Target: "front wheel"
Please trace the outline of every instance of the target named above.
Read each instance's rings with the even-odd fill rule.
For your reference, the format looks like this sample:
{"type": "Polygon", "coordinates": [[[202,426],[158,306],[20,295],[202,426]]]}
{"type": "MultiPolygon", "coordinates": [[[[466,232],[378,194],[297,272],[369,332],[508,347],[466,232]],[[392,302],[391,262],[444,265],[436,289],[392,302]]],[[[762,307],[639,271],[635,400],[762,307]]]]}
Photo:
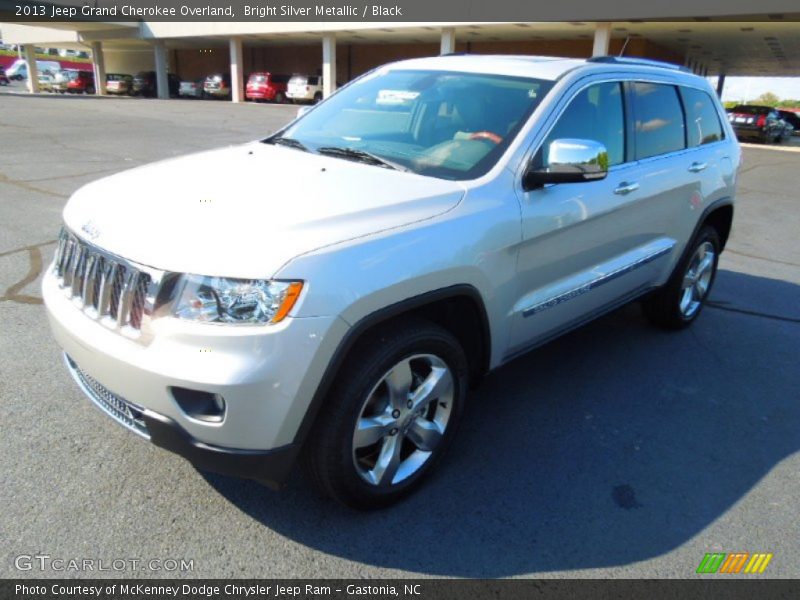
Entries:
{"type": "Polygon", "coordinates": [[[359,509],[372,509],[391,505],[415,489],[440,459],[450,442],[462,413],[467,386],[468,373],[466,357],[459,343],[449,332],[434,324],[420,320],[407,320],[381,330],[371,335],[350,354],[319,415],[306,446],[305,461],[311,478],[322,492],[348,506],[359,509]]]}
{"type": "Polygon", "coordinates": [[[682,329],[688,327],[699,315],[707,299],[715,278],[721,246],[720,238],[715,228],[705,225],[691,243],[690,250],[681,260],[666,285],[652,294],[643,301],[644,314],[654,324],[666,329],[682,329]]]}

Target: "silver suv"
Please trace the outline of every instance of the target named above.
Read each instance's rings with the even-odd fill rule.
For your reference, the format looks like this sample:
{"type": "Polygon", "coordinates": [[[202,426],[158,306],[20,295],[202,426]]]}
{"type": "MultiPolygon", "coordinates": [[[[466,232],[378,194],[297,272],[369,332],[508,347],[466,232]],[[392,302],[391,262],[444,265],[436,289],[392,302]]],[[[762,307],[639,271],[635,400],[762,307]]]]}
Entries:
{"type": "Polygon", "coordinates": [[[573,60],[530,57],[456,55],[396,62],[365,74],[267,139],[136,168],[84,186],[66,204],[60,245],[42,286],[52,327],[74,380],[97,406],[130,430],[204,468],[280,485],[300,457],[323,492],[352,507],[385,507],[417,487],[441,458],[461,418],[469,387],[511,359],[627,302],[640,298],[647,316],[660,327],[681,330],[700,315],[730,230],[740,149],[716,97],[705,80],[670,65],[630,59],[573,60]]]}

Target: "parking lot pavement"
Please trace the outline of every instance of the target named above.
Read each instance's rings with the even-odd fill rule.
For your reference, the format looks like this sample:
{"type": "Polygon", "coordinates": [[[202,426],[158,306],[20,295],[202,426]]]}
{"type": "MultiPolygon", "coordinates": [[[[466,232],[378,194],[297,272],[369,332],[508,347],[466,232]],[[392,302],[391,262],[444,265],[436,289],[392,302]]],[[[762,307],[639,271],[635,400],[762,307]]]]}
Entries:
{"type": "MultiPolygon", "coordinates": [[[[254,483],[199,473],[183,460],[151,446],[117,426],[90,405],[68,377],[47,326],[38,288],[41,271],[51,258],[62,207],[70,194],[89,180],[158,159],[257,138],[290,119],[295,107],[208,102],[13,96],[0,96],[0,291],[0,393],[3,410],[0,464],[0,536],[4,541],[0,577],[64,574],[17,571],[14,556],[38,553],[65,558],[191,559],[196,577],[364,577],[395,576],[692,577],[705,552],[773,552],[765,577],[800,577],[797,499],[800,495],[800,371],[797,367],[800,331],[800,205],[796,192],[800,154],[746,147],[734,228],[709,306],[693,329],[666,335],[647,326],[635,304],[619,310],[498,370],[472,397],[463,425],[442,470],[419,493],[390,511],[356,514],[317,497],[296,473],[285,491],[276,494],[254,483]]],[[[160,576],[162,572],[104,573],[101,575],[160,576]]],[[[197,177],[225,177],[225,173],[198,173],[197,177]]]]}

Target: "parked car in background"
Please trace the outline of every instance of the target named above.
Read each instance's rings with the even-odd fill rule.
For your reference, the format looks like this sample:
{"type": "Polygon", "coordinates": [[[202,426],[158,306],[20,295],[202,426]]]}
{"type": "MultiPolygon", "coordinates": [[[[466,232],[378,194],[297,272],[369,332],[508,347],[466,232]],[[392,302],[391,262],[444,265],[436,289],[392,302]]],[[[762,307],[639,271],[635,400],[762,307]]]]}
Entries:
{"type": "Polygon", "coordinates": [[[785,124],[781,121],[778,111],[774,108],[768,106],[750,105],[737,105],[728,111],[728,119],[740,141],[755,141],[765,143],[776,143],[781,141],[785,134],[785,124]]]}
{"type": "Polygon", "coordinates": [[[321,76],[308,76],[299,74],[295,74],[290,78],[287,88],[287,97],[294,102],[320,102],[323,98],[323,80],[321,76]]]}
{"type": "Polygon", "coordinates": [[[10,85],[10,81],[8,77],[4,68],[0,66],[0,85],[10,85]]]}
{"type": "Polygon", "coordinates": [[[264,100],[280,103],[286,102],[287,96],[288,83],[291,78],[287,75],[279,75],[268,72],[257,72],[251,74],[247,82],[245,95],[248,100],[260,101],[264,100]]]}
{"type": "Polygon", "coordinates": [[[106,77],[106,91],[108,94],[121,95],[129,95],[133,93],[133,76],[129,74],[110,73],[106,77]]]}
{"type": "Polygon", "coordinates": [[[54,76],[48,73],[41,73],[38,78],[38,88],[40,92],[53,92],[53,88],[54,76]]]}
{"type": "Polygon", "coordinates": [[[205,78],[203,86],[203,90],[206,96],[216,98],[230,98],[232,91],[230,74],[213,74],[205,78]]]}
{"type": "Polygon", "coordinates": [[[77,93],[94,94],[95,92],[95,86],[94,73],[91,71],[73,71],[67,83],[66,92],[75,94],[77,93]]]}
{"type": "Polygon", "coordinates": [[[178,96],[188,98],[204,98],[204,90],[203,90],[205,79],[205,77],[194,80],[182,80],[179,85],[178,96]]]}
{"type": "Polygon", "coordinates": [[[800,135],[800,115],[796,112],[789,110],[785,110],[779,109],[778,111],[780,118],[792,127],[791,135],[800,135]]]}
{"type": "MultiPolygon", "coordinates": [[[[133,95],[139,95],[147,97],[157,97],[157,92],[156,75],[155,71],[142,71],[133,76],[133,95]]],[[[180,84],[180,78],[176,75],[172,73],[168,73],[168,80],[169,96],[173,97],[178,95],[180,84]]]]}
{"type": "Polygon", "coordinates": [[[52,87],[52,91],[63,94],[67,92],[67,85],[70,79],[77,71],[73,69],[64,69],[56,72],[53,77],[52,87]]]}

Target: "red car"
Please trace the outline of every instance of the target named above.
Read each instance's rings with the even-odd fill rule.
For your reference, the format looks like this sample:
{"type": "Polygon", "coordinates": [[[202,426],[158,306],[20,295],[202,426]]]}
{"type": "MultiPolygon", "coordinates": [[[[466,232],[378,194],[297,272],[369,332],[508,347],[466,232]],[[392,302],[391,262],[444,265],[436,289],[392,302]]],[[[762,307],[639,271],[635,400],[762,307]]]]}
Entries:
{"type": "Polygon", "coordinates": [[[285,75],[277,75],[266,72],[259,72],[250,74],[246,87],[246,99],[258,101],[264,100],[282,103],[286,101],[286,93],[289,76],[285,75]]]}
{"type": "Polygon", "coordinates": [[[95,89],[94,74],[90,71],[75,71],[70,77],[67,83],[67,91],[70,93],[80,93],[95,94],[95,89]]]}

